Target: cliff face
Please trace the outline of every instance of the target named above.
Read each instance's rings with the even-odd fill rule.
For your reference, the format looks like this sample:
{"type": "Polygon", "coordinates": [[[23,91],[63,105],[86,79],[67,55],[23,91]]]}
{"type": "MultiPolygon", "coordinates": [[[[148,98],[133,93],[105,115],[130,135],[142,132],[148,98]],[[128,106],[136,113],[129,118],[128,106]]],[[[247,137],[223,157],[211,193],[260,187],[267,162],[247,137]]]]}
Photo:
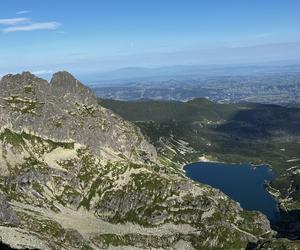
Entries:
{"type": "Polygon", "coordinates": [[[40,79],[29,73],[24,73],[20,75],[9,75],[4,77],[0,84],[1,89],[0,98],[0,110],[1,114],[0,127],[7,128],[20,132],[24,131],[57,141],[75,141],[83,144],[87,146],[96,154],[100,156],[107,157],[112,160],[114,158],[118,159],[117,155],[122,154],[131,161],[143,163],[143,157],[155,162],[156,160],[156,152],[153,146],[146,142],[137,128],[130,123],[125,121],[107,109],[98,106],[96,98],[92,91],[83,85],[71,75],[66,72],[58,72],[53,77],[49,85],[45,80],[40,79]]]}
{"type": "Polygon", "coordinates": [[[20,221],[14,210],[13,210],[9,204],[6,200],[4,196],[0,193],[0,223],[18,226],[20,223],[20,221]]]}
{"type": "Polygon", "coordinates": [[[271,233],[269,221],[260,213],[243,211],[238,204],[219,191],[205,185],[197,184],[186,178],[180,171],[169,166],[159,164],[155,148],[146,141],[137,127],[121,118],[109,110],[98,105],[94,94],[67,72],[59,72],[54,75],[50,83],[27,73],[5,76],[0,83],[0,190],[5,196],[0,195],[0,235],[3,242],[17,248],[26,247],[44,249],[105,249],[110,247],[137,248],[146,248],[201,249],[206,248],[243,249],[249,242],[255,242],[271,233]]]}

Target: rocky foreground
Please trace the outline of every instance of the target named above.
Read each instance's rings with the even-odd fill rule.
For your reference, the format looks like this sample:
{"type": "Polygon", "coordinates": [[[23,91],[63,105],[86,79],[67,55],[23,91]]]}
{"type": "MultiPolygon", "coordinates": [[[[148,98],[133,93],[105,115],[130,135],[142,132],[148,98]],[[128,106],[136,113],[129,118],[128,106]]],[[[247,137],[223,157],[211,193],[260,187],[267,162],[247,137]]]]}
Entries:
{"type": "Polygon", "coordinates": [[[243,211],[239,205],[221,192],[208,186],[195,183],[182,175],[182,172],[158,161],[155,148],[147,141],[136,126],[97,104],[97,99],[92,91],[83,85],[67,72],[58,72],[53,77],[50,83],[29,73],[4,76],[0,83],[0,238],[2,242],[14,248],[61,249],[233,249],[243,249],[258,242],[263,242],[274,234],[266,217],[260,213],[243,211]]]}

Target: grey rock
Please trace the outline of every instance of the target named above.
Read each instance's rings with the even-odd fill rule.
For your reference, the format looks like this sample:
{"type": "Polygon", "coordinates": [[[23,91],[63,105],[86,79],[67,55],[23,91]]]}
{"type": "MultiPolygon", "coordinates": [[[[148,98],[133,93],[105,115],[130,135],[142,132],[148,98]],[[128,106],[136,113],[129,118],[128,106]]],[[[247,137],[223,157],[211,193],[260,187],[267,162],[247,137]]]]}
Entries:
{"type": "Polygon", "coordinates": [[[0,193],[0,223],[5,224],[7,224],[16,226],[20,224],[20,221],[17,215],[6,200],[3,194],[0,193]]]}
{"type": "Polygon", "coordinates": [[[129,122],[125,121],[113,112],[98,105],[96,97],[92,91],[77,80],[70,74],[66,72],[59,72],[54,74],[50,83],[27,72],[21,74],[4,76],[0,83],[1,92],[0,93],[0,128],[8,127],[14,131],[20,132],[25,131],[51,139],[55,141],[75,141],[89,147],[93,152],[99,156],[112,156],[111,152],[105,152],[108,150],[122,155],[134,162],[144,162],[145,159],[156,162],[157,155],[154,147],[145,140],[139,129],[129,122]]]}

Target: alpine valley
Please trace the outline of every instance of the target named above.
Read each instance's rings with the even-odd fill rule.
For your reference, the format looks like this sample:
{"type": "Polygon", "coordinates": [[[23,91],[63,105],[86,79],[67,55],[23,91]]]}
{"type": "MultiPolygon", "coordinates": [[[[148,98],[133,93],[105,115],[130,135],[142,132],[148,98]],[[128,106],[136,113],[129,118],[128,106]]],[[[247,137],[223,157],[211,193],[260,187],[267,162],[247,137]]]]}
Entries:
{"type": "MultiPolygon", "coordinates": [[[[169,149],[150,138],[155,147],[146,140],[139,126],[122,118],[117,114],[101,105],[92,91],[66,72],[59,72],[54,74],[50,83],[26,72],[21,74],[4,76],[0,83],[0,223],[0,231],[2,247],[17,249],[184,249],[242,249],[253,246],[263,248],[273,244],[283,244],[281,240],[273,239],[276,232],[272,229],[266,216],[258,212],[244,211],[239,204],[218,190],[206,185],[194,182],[185,176],[179,163],[182,158],[179,153],[177,159],[171,154],[164,154],[169,149]]],[[[178,142],[178,138],[171,136],[162,138],[167,144],[178,142]]],[[[284,245],[293,247],[295,242],[284,240],[284,245]]],[[[182,143],[182,147],[192,150],[192,146],[182,143]]],[[[155,126],[154,133],[158,133],[155,126]]]]}
{"type": "Polygon", "coordinates": [[[124,118],[132,121],[139,126],[144,134],[157,149],[160,163],[177,169],[192,162],[199,162],[249,163],[254,166],[267,165],[276,173],[277,177],[266,185],[267,190],[277,200],[280,212],[280,218],[272,222],[271,228],[276,231],[276,237],[267,242],[257,244],[254,249],[264,248],[269,249],[300,249],[300,232],[299,228],[300,220],[299,175],[300,129],[300,109],[273,105],[249,103],[225,104],[216,103],[205,99],[198,98],[187,102],[173,101],[153,101],[149,100],[133,101],[122,101],[99,99],[100,104],[113,110],[124,118]]]}

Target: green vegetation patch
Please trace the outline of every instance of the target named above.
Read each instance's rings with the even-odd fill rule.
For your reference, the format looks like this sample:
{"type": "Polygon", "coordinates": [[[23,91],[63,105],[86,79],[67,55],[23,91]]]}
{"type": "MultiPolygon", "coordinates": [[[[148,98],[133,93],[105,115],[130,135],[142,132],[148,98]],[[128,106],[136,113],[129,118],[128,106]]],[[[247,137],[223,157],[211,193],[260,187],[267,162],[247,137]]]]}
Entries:
{"type": "Polygon", "coordinates": [[[93,243],[102,248],[106,248],[110,246],[116,246],[114,247],[123,246],[131,246],[145,248],[161,248],[165,249],[171,247],[174,243],[180,239],[180,235],[167,235],[163,236],[153,235],[131,234],[118,235],[114,234],[102,234],[92,239],[93,243]]]}
{"type": "Polygon", "coordinates": [[[44,103],[36,101],[26,97],[12,96],[8,97],[3,99],[9,104],[9,105],[13,110],[19,112],[23,114],[36,114],[35,112],[37,108],[42,107],[42,106],[44,103]]]}

